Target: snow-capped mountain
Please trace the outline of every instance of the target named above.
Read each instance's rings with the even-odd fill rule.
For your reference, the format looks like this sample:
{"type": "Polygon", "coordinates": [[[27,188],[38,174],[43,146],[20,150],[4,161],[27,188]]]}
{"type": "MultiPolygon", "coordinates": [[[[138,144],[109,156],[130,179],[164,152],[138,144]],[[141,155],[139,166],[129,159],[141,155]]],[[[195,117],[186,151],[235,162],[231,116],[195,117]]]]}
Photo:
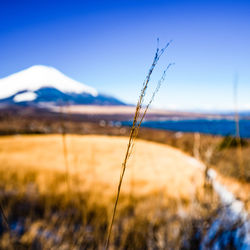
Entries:
{"type": "Polygon", "coordinates": [[[33,105],[51,103],[49,104],[60,105],[68,104],[75,105],[85,104],[102,105],[123,105],[125,104],[115,98],[98,93],[94,88],[83,84],[68,77],[56,69],[52,67],[37,65],[16,73],[4,78],[0,79],[0,103],[4,104],[27,105],[33,105]]]}

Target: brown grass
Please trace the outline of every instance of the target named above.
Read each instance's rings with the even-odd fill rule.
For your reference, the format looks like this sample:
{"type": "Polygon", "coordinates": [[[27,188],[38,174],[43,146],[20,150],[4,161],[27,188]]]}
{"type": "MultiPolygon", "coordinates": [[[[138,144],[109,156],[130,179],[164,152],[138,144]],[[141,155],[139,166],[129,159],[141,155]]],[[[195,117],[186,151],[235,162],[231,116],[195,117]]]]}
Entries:
{"type": "MultiPolygon", "coordinates": [[[[178,150],[167,146],[155,143],[138,140],[135,153],[131,157],[124,182],[123,193],[128,194],[130,191],[130,179],[132,168],[134,173],[135,195],[146,195],[150,193],[154,193],[164,190],[165,197],[176,199],[190,200],[190,197],[194,197],[196,189],[202,185],[202,172],[199,168],[199,163],[178,150]]],[[[79,178],[79,184],[78,188],[83,191],[89,190],[102,193],[104,200],[113,196],[117,186],[117,181],[120,174],[120,169],[119,164],[122,160],[122,152],[124,152],[127,146],[127,137],[95,136],[87,136],[67,135],[69,164],[72,168],[68,170],[70,176],[79,178]]],[[[48,188],[48,184],[51,185],[52,180],[56,179],[56,173],[59,176],[65,172],[61,137],[58,135],[49,135],[47,136],[9,136],[0,138],[0,168],[6,179],[11,179],[11,175],[15,174],[21,180],[28,182],[35,181],[31,178],[36,178],[36,182],[41,193],[51,192],[52,190],[48,188]],[[35,177],[30,175],[29,179],[25,180],[27,172],[35,174],[35,177]]],[[[62,183],[52,192],[64,192],[67,187],[62,183]]]]}
{"type": "MultiPolygon", "coordinates": [[[[65,170],[61,136],[56,135],[29,136],[16,136],[0,137],[0,163],[1,195],[9,222],[23,225],[25,233],[20,236],[6,233],[0,237],[0,247],[18,243],[27,248],[36,242],[45,248],[69,246],[67,248],[78,249],[82,247],[94,249],[102,249],[110,218],[120,171],[119,164],[122,160],[122,154],[127,147],[127,137],[93,136],[66,135],[68,149],[69,173],[71,192],[70,201],[67,195],[67,185],[65,181],[65,170]],[[57,242],[52,239],[48,241],[40,232],[55,234],[61,240],[57,242]],[[75,231],[76,225],[79,230],[75,231]]],[[[191,230],[193,221],[206,220],[207,215],[202,207],[203,202],[210,206],[211,199],[206,201],[202,189],[203,184],[200,163],[180,151],[167,146],[141,140],[138,140],[135,150],[128,163],[127,173],[124,179],[117,215],[112,232],[110,248],[121,249],[135,247],[139,249],[149,246],[168,247],[177,248],[183,244],[183,240],[192,236],[198,228],[191,230]],[[154,238],[156,233],[160,238],[154,238]],[[175,228],[174,235],[171,228],[175,228]]],[[[199,227],[203,227],[203,222],[200,222],[199,227]]]]}

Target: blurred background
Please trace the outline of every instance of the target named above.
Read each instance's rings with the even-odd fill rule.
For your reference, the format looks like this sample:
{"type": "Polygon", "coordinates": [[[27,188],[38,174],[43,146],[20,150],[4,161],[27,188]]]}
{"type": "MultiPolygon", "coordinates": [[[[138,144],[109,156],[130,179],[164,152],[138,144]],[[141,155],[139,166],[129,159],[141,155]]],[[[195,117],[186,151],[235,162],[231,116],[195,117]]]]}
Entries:
{"type": "Polygon", "coordinates": [[[60,1],[10,0],[0,2],[0,213],[0,249],[250,249],[250,224],[249,220],[250,202],[250,73],[249,69],[250,41],[250,1],[216,1],[108,0],[60,1]],[[124,178],[120,177],[121,167],[125,168],[124,178]],[[122,183],[120,193],[116,190],[121,179],[122,183]],[[117,198],[118,204],[114,214],[114,205],[117,198]]]}
{"type": "Polygon", "coordinates": [[[163,68],[170,62],[176,62],[175,68],[168,73],[167,80],[154,103],[156,107],[178,110],[189,110],[230,111],[234,110],[233,101],[233,82],[237,73],[239,80],[239,108],[243,110],[249,110],[250,105],[248,96],[249,88],[249,62],[248,58],[250,37],[248,29],[250,22],[249,12],[250,6],[248,1],[152,1],[126,1],[29,1],[1,1],[1,34],[0,49],[2,61],[0,72],[1,78],[35,65],[41,65],[52,66],[74,79],[91,86],[104,93],[116,96],[125,102],[134,104],[137,100],[137,94],[140,89],[140,85],[149,67],[157,45],[156,41],[159,37],[161,46],[173,39],[171,47],[152,79],[157,80],[163,68]]]}

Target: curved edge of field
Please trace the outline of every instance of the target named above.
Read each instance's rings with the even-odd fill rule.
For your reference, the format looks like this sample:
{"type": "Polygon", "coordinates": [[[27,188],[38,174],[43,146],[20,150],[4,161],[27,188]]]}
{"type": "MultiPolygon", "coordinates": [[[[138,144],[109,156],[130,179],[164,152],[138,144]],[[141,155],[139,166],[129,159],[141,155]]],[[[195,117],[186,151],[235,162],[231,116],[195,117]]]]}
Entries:
{"type": "MultiPolygon", "coordinates": [[[[178,150],[168,146],[141,140],[137,140],[135,146],[134,151],[129,161],[122,188],[122,194],[126,194],[143,197],[150,194],[161,195],[163,200],[168,199],[182,200],[188,203],[193,200],[198,191],[203,186],[203,177],[202,164],[193,158],[178,150]]],[[[67,190],[65,171],[65,159],[63,153],[62,135],[24,135],[22,136],[12,136],[0,137],[0,163],[1,179],[11,188],[18,183],[25,188],[31,183],[35,182],[40,193],[63,193],[67,190]]],[[[120,174],[121,166],[127,145],[128,141],[128,137],[121,137],[88,135],[84,136],[76,135],[66,135],[67,157],[67,162],[69,166],[70,191],[92,192],[106,198],[114,196],[116,192],[120,174]]]]}

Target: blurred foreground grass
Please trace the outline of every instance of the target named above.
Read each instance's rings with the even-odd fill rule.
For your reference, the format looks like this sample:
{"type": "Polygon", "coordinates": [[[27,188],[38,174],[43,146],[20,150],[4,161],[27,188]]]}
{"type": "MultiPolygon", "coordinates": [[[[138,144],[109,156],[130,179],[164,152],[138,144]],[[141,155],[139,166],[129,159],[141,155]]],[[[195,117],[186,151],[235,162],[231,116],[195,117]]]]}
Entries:
{"type": "MultiPolygon", "coordinates": [[[[41,136],[9,136],[0,138],[0,160],[1,200],[10,225],[11,233],[2,224],[0,230],[0,249],[92,249],[99,249],[103,248],[118,183],[122,158],[127,145],[127,137],[93,136],[66,135],[69,171],[65,173],[65,159],[63,153],[62,137],[58,135],[41,136]]],[[[203,174],[198,161],[173,148],[155,143],[138,140],[134,153],[131,157],[125,177],[118,209],[117,218],[114,225],[111,242],[110,249],[182,249],[198,248],[200,242],[218,205],[216,197],[210,189],[203,189],[203,174]]]]}

